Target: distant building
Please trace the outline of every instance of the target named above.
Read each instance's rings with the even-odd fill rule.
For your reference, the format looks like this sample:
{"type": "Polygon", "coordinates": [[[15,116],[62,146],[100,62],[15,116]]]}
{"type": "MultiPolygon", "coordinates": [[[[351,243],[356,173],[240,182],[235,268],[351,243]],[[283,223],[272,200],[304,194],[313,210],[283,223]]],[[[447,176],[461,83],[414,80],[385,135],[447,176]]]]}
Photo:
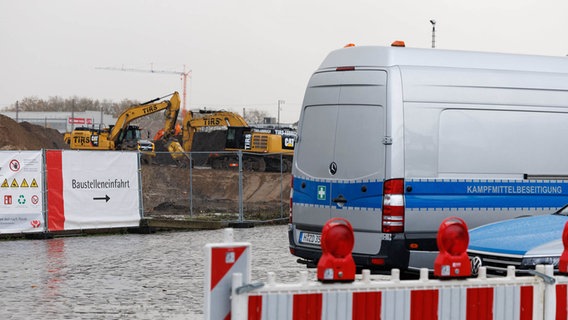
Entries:
{"type": "Polygon", "coordinates": [[[99,111],[92,111],[76,112],[72,113],[68,112],[27,112],[1,111],[0,113],[13,119],[18,122],[28,122],[32,124],[54,129],[55,129],[62,133],[70,131],[77,127],[89,127],[93,126],[98,127],[101,123],[105,126],[111,125],[115,123],[117,119],[111,115],[102,113],[99,111]]]}
{"type": "Polygon", "coordinates": [[[263,120],[263,124],[277,124],[277,119],[273,117],[265,117],[263,120]]]}

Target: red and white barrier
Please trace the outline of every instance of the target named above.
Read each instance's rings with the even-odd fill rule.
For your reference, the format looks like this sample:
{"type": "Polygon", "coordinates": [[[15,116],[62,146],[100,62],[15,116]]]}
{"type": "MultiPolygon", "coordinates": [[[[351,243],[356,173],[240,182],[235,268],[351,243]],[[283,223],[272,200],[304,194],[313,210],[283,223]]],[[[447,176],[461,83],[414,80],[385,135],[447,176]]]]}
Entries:
{"type": "Polygon", "coordinates": [[[205,247],[205,260],[206,272],[205,276],[204,311],[205,319],[213,319],[218,320],[227,319],[231,319],[231,298],[232,278],[233,274],[238,274],[241,280],[244,280],[247,284],[250,280],[251,259],[250,243],[237,243],[233,242],[233,233],[232,229],[225,229],[225,238],[223,243],[213,244],[207,244],[205,247]]]}
{"type": "MultiPolygon", "coordinates": [[[[359,279],[352,284],[328,284],[307,280],[307,272],[299,283],[291,284],[278,284],[274,282],[274,274],[270,275],[268,283],[263,287],[252,292],[232,295],[233,304],[232,319],[393,319],[542,319],[543,309],[541,302],[543,298],[541,287],[543,282],[535,277],[516,277],[512,268],[507,277],[495,278],[486,278],[483,272],[478,278],[459,280],[428,280],[426,269],[419,280],[399,281],[398,271],[394,271],[390,280],[371,280],[368,271],[359,279]]],[[[239,287],[243,284],[238,282],[240,275],[235,275],[234,286],[239,287]]]]}
{"type": "MultiPolygon", "coordinates": [[[[568,276],[554,276],[553,265],[538,265],[533,276],[516,276],[516,269],[511,265],[505,277],[487,277],[485,267],[480,268],[477,278],[464,278],[464,268],[470,263],[461,257],[467,247],[468,237],[466,224],[451,219],[443,222],[443,228],[451,232],[439,232],[438,243],[446,242],[452,250],[441,250],[434,273],[437,279],[429,279],[429,269],[422,269],[419,280],[400,280],[399,270],[393,269],[390,279],[371,278],[370,273],[367,269],[352,282],[346,282],[344,276],[320,277],[326,269],[347,270],[342,261],[348,253],[341,251],[340,257],[334,250],[330,262],[318,267],[318,281],[308,279],[308,272],[301,272],[299,283],[276,283],[274,273],[269,273],[267,284],[250,284],[250,268],[233,274],[231,283],[225,283],[221,293],[207,296],[206,319],[246,319],[250,320],[337,319],[449,319],[500,319],[513,320],[568,319],[568,276]],[[227,310],[230,305],[230,310],[213,316],[210,310],[227,310]],[[450,243],[457,240],[461,242],[458,250],[450,243]]],[[[225,282],[232,270],[222,274],[225,282]]],[[[214,290],[214,286],[207,282],[206,289],[210,287],[214,290]]],[[[337,239],[349,239],[343,235],[337,239]]]]}
{"type": "Polygon", "coordinates": [[[545,298],[546,308],[546,313],[547,317],[544,319],[553,319],[564,320],[568,319],[568,277],[564,276],[557,276],[555,284],[548,285],[546,288],[545,298]]]}

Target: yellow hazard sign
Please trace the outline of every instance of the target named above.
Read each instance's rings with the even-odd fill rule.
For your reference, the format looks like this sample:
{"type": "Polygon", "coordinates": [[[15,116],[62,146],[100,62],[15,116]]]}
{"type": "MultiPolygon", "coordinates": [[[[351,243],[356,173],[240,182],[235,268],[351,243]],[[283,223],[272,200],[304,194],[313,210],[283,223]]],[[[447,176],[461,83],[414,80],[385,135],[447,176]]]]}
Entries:
{"type": "Polygon", "coordinates": [[[3,188],[7,188],[9,187],[8,180],[6,179],[4,179],[4,181],[1,186],[3,188]]]}
{"type": "Polygon", "coordinates": [[[18,181],[17,183],[16,179],[13,179],[11,185],[12,188],[18,188],[19,186],[18,181]]]}
{"type": "Polygon", "coordinates": [[[25,188],[29,187],[29,186],[25,178],[22,180],[22,184],[21,182],[20,187],[27,187],[25,188]]]}
{"type": "Polygon", "coordinates": [[[38,185],[36,179],[34,178],[33,180],[32,178],[31,187],[36,187],[37,189],[38,185]]]}

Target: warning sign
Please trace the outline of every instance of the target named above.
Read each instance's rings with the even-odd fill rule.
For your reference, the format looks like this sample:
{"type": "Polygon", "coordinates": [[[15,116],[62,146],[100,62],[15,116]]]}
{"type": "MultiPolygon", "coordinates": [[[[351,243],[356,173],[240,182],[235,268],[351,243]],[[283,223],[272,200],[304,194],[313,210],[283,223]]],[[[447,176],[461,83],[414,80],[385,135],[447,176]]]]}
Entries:
{"type": "Polygon", "coordinates": [[[37,188],[38,186],[36,179],[34,178],[31,183],[31,187],[37,188]]]}
{"type": "Polygon", "coordinates": [[[10,162],[9,166],[12,171],[17,172],[20,170],[21,166],[20,167],[20,162],[16,159],[12,159],[10,162]]]}
{"type": "Polygon", "coordinates": [[[43,163],[43,155],[42,151],[14,151],[0,151],[0,167],[10,169],[0,171],[0,195],[1,199],[0,206],[0,233],[16,233],[43,232],[45,223],[43,212],[43,198],[44,194],[36,189],[30,188],[30,181],[37,186],[43,185],[42,177],[43,163]]]}

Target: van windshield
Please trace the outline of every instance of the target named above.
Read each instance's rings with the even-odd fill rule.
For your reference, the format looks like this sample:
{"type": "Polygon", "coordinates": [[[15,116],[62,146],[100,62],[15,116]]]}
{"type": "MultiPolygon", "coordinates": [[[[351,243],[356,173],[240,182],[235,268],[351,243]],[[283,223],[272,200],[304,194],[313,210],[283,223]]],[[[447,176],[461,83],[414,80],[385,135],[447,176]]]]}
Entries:
{"type": "Polygon", "coordinates": [[[375,70],[361,70],[359,71],[333,72],[323,72],[314,74],[309,83],[304,102],[305,106],[303,111],[300,136],[295,152],[299,169],[311,177],[337,180],[350,179],[384,179],[385,146],[383,142],[386,136],[386,100],[387,77],[386,72],[375,70]]]}
{"type": "Polygon", "coordinates": [[[304,115],[302,129],[302,140],[296,151],[298,162],[302,165],[300,169],[313,176],[340,179],[359,179],[372,176],[378,179],[384,178],[384,146],[381,140],[385,137],[384,120],[384,108],[380,106],[334,105],[336,106],[320,106],[306,107],[304,115]],[[332,164],[336,168],[334,173],[330,172],[332,164]]]}

